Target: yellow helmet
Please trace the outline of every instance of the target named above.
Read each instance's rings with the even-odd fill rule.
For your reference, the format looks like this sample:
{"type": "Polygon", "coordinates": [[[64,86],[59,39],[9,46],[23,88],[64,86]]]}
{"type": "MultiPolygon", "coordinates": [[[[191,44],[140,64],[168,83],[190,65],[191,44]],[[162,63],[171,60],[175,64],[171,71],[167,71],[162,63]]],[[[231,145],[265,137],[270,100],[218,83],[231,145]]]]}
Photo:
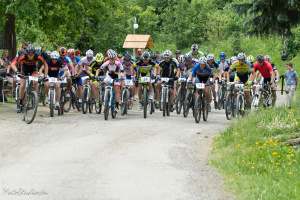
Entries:
{"type": "Polygon", "coordinates": [[[96,62],[102,62],[104,59],[104,57],[102,53],[97,53],[95,57],[96,62]]]}

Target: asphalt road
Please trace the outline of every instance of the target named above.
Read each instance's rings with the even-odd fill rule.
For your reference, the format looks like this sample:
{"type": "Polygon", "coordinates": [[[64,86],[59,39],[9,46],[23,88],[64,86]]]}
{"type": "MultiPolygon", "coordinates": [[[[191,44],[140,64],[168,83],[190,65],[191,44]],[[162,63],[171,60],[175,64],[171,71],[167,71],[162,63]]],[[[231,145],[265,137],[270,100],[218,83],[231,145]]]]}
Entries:
{"type": "Polygon", "coordinates": [[[190,115],[187,119],[172,113],[170,117],[162,118],[162,113],[158,112],[146,119],[142,119],[142,112],[137,110],[130,111],[128,116],[122,117],[117,115],[117,119],[105,121],[103,115],[90,114],[84,115],[73,111],[61,117],[50,118],[47,108],[39,108],[38,115],[33,124],[28,125],[21,121],[21,117],[15,114],[13,104],[0,104],[0,200],[34,199],[65,200],[215,200],[231,199],[232,197],[224,191],[222,179],[207,163],[213,137],[227,126],[228,122],[225,117],[224,111],[214,111],[209,114],[208,122],[201,121],[198,125],[190,115]]]}

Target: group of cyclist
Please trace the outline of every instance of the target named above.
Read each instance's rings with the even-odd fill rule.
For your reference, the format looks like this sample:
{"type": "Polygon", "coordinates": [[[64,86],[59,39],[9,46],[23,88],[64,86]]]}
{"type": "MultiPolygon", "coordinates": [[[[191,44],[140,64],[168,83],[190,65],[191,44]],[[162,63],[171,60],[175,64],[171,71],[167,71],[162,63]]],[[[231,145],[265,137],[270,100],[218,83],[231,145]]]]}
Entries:
{"type": "MultiPolygon", "coordinates": [[[[228,59],[225,52],[221,52],[217,60],[213,54],[204,54],[199,48],[197,44],[192,44],[190,52],[182,54],[180,50],[175,51],[175,57],[170,50],[166,50],[162,53],[157,52],[153,53],[146,50],[138,49],[135,57],[127,52],[122,55],[117,53],[115,50],[109,49],[103,54],[101,52],[95,53],[90,49],[85,52],[85,56],[81,56],[81,51],[70,48],[61,47],[56,51],[47,51],[43,48],[35,47],[31,44],[24,44],[14,59],[7,66],[7,74],[21,74],[27,76],[43,77],[45,80],[45,93],[48,94],[49,86],[47,80],[50,76],[59,79],[66,78],[68,83],[68,89],[71,89],[71,85],[75,84],[77,89],[76,94],[79,103],[82,103],[84,80],[81,78],[87,76],[93,81],[90,81],[91,91],[91,97],[95,99],[97,98],[99,87],[97,77],[102,76],[115,80],[113,88],[115,93],[117,111],[121,102],[121,91],[124,86],[124,80],[132,80],[134,84],[130,88],[130,101],[138,100],[141,108],[142,106],[142,94],[140,81],[141,77],[150,77],[154,81],[149,83],[149,99],[155,102],[156,107],[159,107],[161,99],[161,78],[169,78],[168,84],[170,89],[170,97],[171,101],[170,110],[173,110],[178,84],[177,80],[182,77],[186,78],[186,82],[197,83],[205,83],[205,95],[209,103],[209,110],[211,110],[210,103],[214,102],[215,108],[217,107],[217,82],[223,80],[227,82],[239,82],[250,88],[255,80],[263,78],[264,83],[269,83],[272,85],[273,105],[275,104],[276,98],[276,89],[279,78],[279,74],[269,55],[258,55],[256,59],[252,56],[241,53],[228,59]]],[[[21,78],[19,94],[23,105],[25,85],[25,80],[21,78]]],[[[251,107],[251,95],[250,90],[245,90],[246,109],[251,107]]],[[[60,84],[56,82],[56,107],[60,106],[59,105],[60,84]]],[[[34,89],[38,91],[38,84],[34,82],[34,89]]]]}

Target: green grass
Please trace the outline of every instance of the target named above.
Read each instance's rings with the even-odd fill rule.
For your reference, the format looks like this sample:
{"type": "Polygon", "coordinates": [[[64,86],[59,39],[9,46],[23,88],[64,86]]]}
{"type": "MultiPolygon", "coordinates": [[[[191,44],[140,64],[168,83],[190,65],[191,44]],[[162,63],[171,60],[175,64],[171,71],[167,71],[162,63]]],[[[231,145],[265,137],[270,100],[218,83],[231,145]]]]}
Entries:
{"type": "MultiPolygon", "coordinates": [[[[300,148],[294,148],[283,144],[286,140],[291,138],[300,137],[300,100],[294,102],[292,109],[288,109],[283,107],[258,111],[253,113],[241,120],[233,122],[231,126],[219,136],[215,140],[210,163],[220,171],[224,175],[225,179],[226,187],[236,195],[237,199],[250,200],[286,200],[300,199],[300,148]]],[[[300,57],[296,57],[293,61],[296,65],[296,70],[300,73],[300,57]]],[[[297,95],[299,98],[300,92],[298,89],[297,95]]],[[[280,69],[283,73],[284,68],[280,69]]]]}

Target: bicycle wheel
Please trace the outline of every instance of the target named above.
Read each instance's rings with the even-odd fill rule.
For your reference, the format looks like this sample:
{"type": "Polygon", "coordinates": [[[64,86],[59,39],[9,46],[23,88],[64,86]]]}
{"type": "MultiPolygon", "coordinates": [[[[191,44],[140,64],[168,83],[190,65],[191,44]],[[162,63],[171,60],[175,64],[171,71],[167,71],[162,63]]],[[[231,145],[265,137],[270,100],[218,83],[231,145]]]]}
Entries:
{"type": "Polygon", "coordinates": [[[117,114],[115,107],[116,106],[115,101],[116,103],[115,94],[113,90],[112,97],[111,108],[110,106],[111,110],[111,113],[112,119],[116,118],[116,114],[117,114]]]}
{"type": "Polygon", "coordinates": [[[223,105],[223,92],[221,88],[218,89],[217,99],[218,101],[217,103],[217,107],[220,111],[222,109],[223,105]]]}
{"type": "Polygon", "coordinates": [[[153,114],[155,111],[155,106],[153,101],[151,98],[150,103],[150,114],[153,114]]]}
{"type": "Polygon", "coordinates": [[[34,91],[32,91],[28,93],[26,97],[26,103],[24,109],[24,121],[28,124],[32,123],[34,120],[37,112],[38,104],[38,96],[36,92],[34,91]]]}
{"type": "Polygon", "coordinates": [[[208,112],[209,114],[208,109],[208,103],[206,97],[203,97],[202,100],[202,104],[201,108],[202,106],[203,120],[206,121],[208,120],[208,112]]]}
{"type": "Polygon", "coordinates": [[[143,103],[142,101],[143,105],[143,116],[146,120],[147,116],[148,102],[148,93],[147,86],[144,86],[143,89],[143,103]]]}
{"type": "Polygon", "coordinates": [[[122,90],[121,103],[121,114],[123,117],[126,113],[127,114],[128,103],[127,90],[128,89],[124,89],[122,90]]]}
{"type": "Polygon", "coordinates": [[[166,100],[167,96],[165,88],[162,93],[163,96],[162,97],[163,102],[162,102],[163,116],[165,117],[166,116],[167,104],[166,100]]]}
{"type": "Polygon", "coordinates": [[[232,116],[233,112],[232,114],[232,106],[231,95],[227,95],[225,103],[225,112],[227,120],[231,120],[232,116]]]}
{"type": "Polygon", "coordinates": [[[183,94],[181,93],[183,93],[181,87],[181,85],[178,89],[176,99],[175,101],[176,113],[179,114],[181,113],[181,110],[183,105],[182,102],[183,104],[182,98],[183,94]]]}
{"type": "Polygon", "coordinates": [[[186,94],[183,105],[183,114],[185,118],[188,116],[190,107],[190,100],[191,96],[190,98],[191,93],[188,91],[186,94]]]}
{"type": "Polygon", "coordinates": [[[245,100],[243,95],[239,95],[239,100],[238,98],[239,103],[239,107],[238,105],[239,111],[239,116],[243,117],[245,114],[245,100]]]}
{"type": "Polygon", "coordinates": [[[201,102],[200,95],[197,95],[195,99],[194,110],[194,118],[196,123],[199,123],[200,122],[201,114],[201,104],[200,104],[201,102]]]}
{"type": "Polygon", "coordinates": [[[82,108],[82,113],[85,114],[87,113],[88,105],[89,107],[88,98],[88,89],[86,88],[85,87],[83,93],[82,108]]]}
{"type": "Polygon", "coordinates": [[[170,112],[172,104],[171,105],[171,100],[170,96],[171,98],[170,89],[169,92],[167,95],[168,95],[168,99],[166,107],[166,112],[167,116],[170,116],[170,112]]]}
{"type": "Polygon", "coordinates": [[[39,102],[42,103],[43,106],[47,105],[46,104],[46,99],[45,90],[43,85],[40,85],[39,90],[39,102]]]}
{"type": "Polygon", "coordinates": [[[63,108],[62,108],[64,112],[69,112],[71,108],[72,101],[71,99],[71,95],[69,90],[64,90],[63,95],[62,94],[61,99],[63,96],[63,101],[61,101],[63,108]]]}
{"type": "Polygon", "coordinates": [[[99,94],[96,100],[95,101],[95,111],[97,114],[101,114],[102,108],[102,96],[100,95],[102,95],[100,91],[99,94]]]}
{"type": "Polygon", "coordinates": [[[51,88],[49,92],[49,105],[50,113],[50,117],[54,117],[54,105],[55,107],[54,102],[55,101],[54,98],[55,98],[54,95],[54,88],[51,88]]]}
{"type": "Polygon", "coordinates": [[[93,113],[94,107],[97,107],[95,106],[96,104],[96,103],[95,99],[91,99],[87,101],[89,102],[88,103],[89,113],[93,113]]]}
{"type": "Polygon", "coordinates": [[[108,120],[109,110],[110,93],[111,92],[107,90],[106,92],[105,90],[104,103],[104,119],[107,120],[108,120]]]}

